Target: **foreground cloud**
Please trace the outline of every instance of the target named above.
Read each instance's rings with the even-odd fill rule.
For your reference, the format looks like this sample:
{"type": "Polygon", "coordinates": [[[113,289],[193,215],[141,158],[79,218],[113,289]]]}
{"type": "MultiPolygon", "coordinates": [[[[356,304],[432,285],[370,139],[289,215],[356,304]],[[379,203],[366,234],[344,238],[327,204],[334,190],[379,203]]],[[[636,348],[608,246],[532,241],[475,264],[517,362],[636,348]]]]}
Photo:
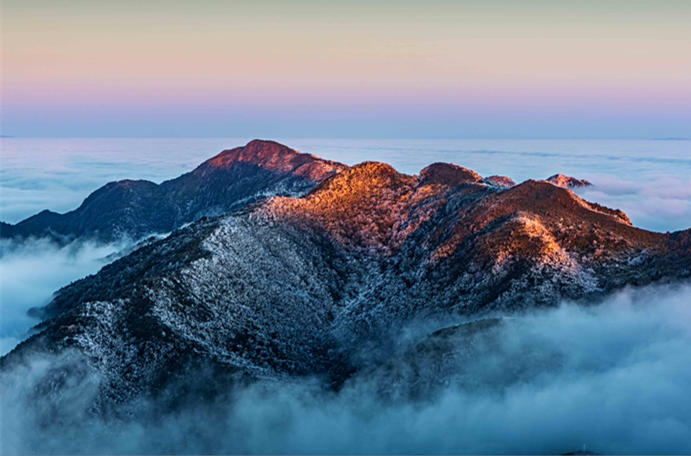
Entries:
{"type": "Polygon", "coordinates": [[[24,242],[17,242],[6,240],[0,240],[0,316],[0,355],[4,355],[26,336],[29,329],[37,322],[26,314],[29,308],[42,306],[48,303],[53,293],[61,287],[88,274],[96,272],[101,267],[114,259],[117,254],[130,244],[126,241],[105,245],[88,242],[76,242],[63,246],[59,246],[46,239],[30,239],[24,242]]]}
{"type": "MultiPolygon", "coordinates": [[[[688,350],[691,344],[691,285],[624,290],[599,305],[584,307],[566,303],[558,308],[509,318],[452,349],[465,354],[445,381],[439,382],[433,369],[418,371],[415,377],[398,376],[398,382],[382,382],[377,370],[361,372],[338,392],[325,390],[316,379],[301,379],[289,382],[266,382],[228,392],[210,404],[191,394],[189,403],[174,413],[159,414],[156,402],[142,401],[124,406],[125,412],[107,419],[92,414],[88,395],[96,391],[99,378],[89,373],[61,380],[63,387],[37,398],[34,382],[56,366],[77,363],[69,353],[58,359],[37,356],[29,366],[2,376],[2,453],[384,453],[561,453],[583,449],[604,453],[688,453],[691,449],[691,396],[687,393],[691,378],[688,350]],[[408,379],[438,384],[423,397],[387,394],[395,389],[401,392],[416,387],[408,379]]],[[[409,351],[417,341],[406,342],[409,351]]]]}

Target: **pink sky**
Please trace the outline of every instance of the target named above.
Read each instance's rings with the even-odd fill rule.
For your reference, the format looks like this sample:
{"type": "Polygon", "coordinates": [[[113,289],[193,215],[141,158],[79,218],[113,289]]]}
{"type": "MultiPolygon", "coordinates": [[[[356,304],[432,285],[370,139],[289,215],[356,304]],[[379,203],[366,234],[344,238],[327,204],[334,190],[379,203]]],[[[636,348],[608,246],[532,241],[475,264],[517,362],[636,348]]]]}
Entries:
{"type": "MultiPolygon", "coordinates": [[[[502,132],[527,134],[524,123],[514,121],[516,116],[531,119],[531,133],[540,137],[539,124],[560,118],[559,134],[567,136],[636,136],[641,130],[657,136],[686,135],[691,114],[691,58],[690,8],[681,3],[656,8],[656,2],[623,2],[620,9],[598,7],[594,1],[577,6],[556,2],[551,6],[529,1],[519,7],[509,2],[432,2],[422,5],[412,2],[381,3],[295,2],[291,8],[277,2],[121,2],[57,2],[7,0],[3,2],[2,59],[3,134],[80,134],[84,124],[115,135],[142,134],[142,117],[160,118],[149,126],[152,132],[189,127],[193,136],[203,119],[221,125],[244,119],[243,127],[270,133],[272,124],[296,122],[300,136],[310,132],[304,124],[312,121],[323,128],[352,137],[364,129],[357,115],[375,114],[385,124],[399,119],[411,128],[437,116],[449,127],[474,115],[488,118],[480,130],[502,132]],[[591,129],[591,116],[611,124],[611,135],[602,128],[591,129]],[[190,112],[167,124],[170,112],[190,112]],[[137,123],[124,122],[129,112],[137,123]]],[[[473,135],[471,129],[417,128],[424,135],[473,135]]]]}

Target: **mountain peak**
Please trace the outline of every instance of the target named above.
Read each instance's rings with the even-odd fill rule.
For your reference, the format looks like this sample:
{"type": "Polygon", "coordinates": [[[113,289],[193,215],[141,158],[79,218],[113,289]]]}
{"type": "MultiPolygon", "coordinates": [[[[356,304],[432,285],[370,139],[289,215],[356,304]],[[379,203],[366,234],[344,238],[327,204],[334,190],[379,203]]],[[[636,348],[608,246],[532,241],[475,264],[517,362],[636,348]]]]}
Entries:
{"type": "Polygon", "coordinates": [[[214,166],[221,168],[226,167],[235,162],[270,163],[273,161],[285,161],[290,160],[300,155],[298,151],[274,141],[256,139],[249,142],[244,146],[236,147],[232,149],[225,150],[207,161],[214,166]]]}
{"type": "Polygon", "coordinates": [[[528,180],[502,193],[499,197],[502,201],[503,211],[511,210],[515,207],[530,207],[533,211],[552,218],[561,217],[565,219],[579,218],[584,221],[596,218],[600,220],[609,219],[617,223],[632,224],[623,211],[610,208],[586,201],[567,188],[553,184],[548,181],[528,180]]]}
{"type": "Polygon", "coordinates": [[[468,183],[476,183],[481,181],[482,177],[477,173],[469,169],[450,163],[437,162],[432,164],[420,171],[421,185],[436,184],[440,184],[452,187],[468,183]]]}
{"type": "Polygon", "coordinates": [[[38,214],[16,224],[2,226],[0,237],[48,236],[61,242],[80,237],[91,237],[106,241],[116,240],[123,236],[135,238],[159,232],[167,232],[205,216],[214,216],[244,207],[268,196],[279,195],[301,196],[332,175],[349,167],[345,165],[300,152],[273,141],[253,140],[243,146],[224,151],[203,163],[194,170],[161,184],[140,180],[123,180],[109,183],[91,193],[77,209],[64,214],[38,214]]]}
{"type": "Polygon", "coordinates": [[[196,171],[204,174],[217,169],[227,169],[238,163],[245,163],[255,165],[268,170],[283,173],[292,173],[309,179],[315,182],[319,182],[332,173],[342,170],[347,166],[333,161],[323,159],[311,154],[302,153],[277,142],[273,141],[255,139],[242,146],[224,151],[202,164],[196,171]]]}
{"type": "Polygon", "coordinates": [[[554,185],[565,188],[577,188],[589,186],[592,186],[592,183],[584,179],[578,179],[574,177],[561,174],[556,174],[547,178],[546,181],[551,183],[554,185]]]}
{"type": "Polygon", "coordinates": [[[489,182],[503,188],[509,188],[514,186],[517,184],[510,177],[506,176],[497,175],[493,175],[486,178],[485,177],[485,181],[489,182]]]}
{"type": "Polygon", "coordinates": [[[388,250],[391,246],[391,240],[404,217],[403,212],[418,183],[417,177],[399,173],[390,165],[378,162],[364,162],[347,169],[327,179],[304,198],[275,197],[271,199],[263,209],[264,213],[270,216],[290,220],[300,225],[306,224],[316,226],[329,233],[342,244],[368,248],[388,250]]]}
{"type": "Polygon", "coordinates": [[[396,181],[402,179],[409,180],[413,177],[398,173],[391,165],[385,163],[373,161],[366,161],[353,166],[346,172],[329,180],[332,184],[339,183],[357,181],[365,181],[369,185],[376,185],[387,184],[392,181],[396,181]]]}

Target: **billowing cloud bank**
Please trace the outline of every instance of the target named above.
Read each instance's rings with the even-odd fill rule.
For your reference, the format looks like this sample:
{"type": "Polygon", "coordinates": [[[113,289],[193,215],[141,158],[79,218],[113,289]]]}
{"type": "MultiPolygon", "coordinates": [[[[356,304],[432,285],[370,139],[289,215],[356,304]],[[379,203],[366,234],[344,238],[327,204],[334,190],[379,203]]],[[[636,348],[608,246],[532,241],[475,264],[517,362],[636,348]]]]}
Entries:
{"type": "Polygon", "coordinates": [[[37,322],[27,315],[28,309],[46,305],[55,291],[73,281],[95,272],[101,267],[114,259],[116,254],[131,243],[125,241],[115,244],[102,245],[89,242],[76,242],[63,246],[59,246],[46,239],[30,239],[24,242],[17,242],[6,240],[0,240],[0,356],[8,352],[19,342],[25,338],[29,329],[37,322]]]}
{"type": "MultiPolygon", "coordinates": [[[[88,409],[89,394],[94,392],[99,378],[90,375],[60,380],[67,386],[36,398],[33,381],[57,362],[69,362],[69,355],[59,360],[37,357],[29,368],[2,375],[2,453],[171,453],[175,452],[208,453],[558,453],[584,449],[602,453],[687,453],[691,451],[691,362],[691,285],[624,290],[597,306],[585,307],[565,303],[558,308],[504,319],[502,324],[466,342],[473,354],[460,363],[448,382],[415,399],[385,394],[392,389],[403,391],[416,385],[377,382],[377,376],[367,371],[350,380],[339,392],[327,391],[314,378],[285,383],[263,383],[229,393],[209,404],[194,398],[177,413],[159,415],[154,403],[144,401],[126,406],[128,412],[116,419],[95,418],[88,409]]],[[[423,381],[435,380],[433,371],[419,373],[423,381]]]]}

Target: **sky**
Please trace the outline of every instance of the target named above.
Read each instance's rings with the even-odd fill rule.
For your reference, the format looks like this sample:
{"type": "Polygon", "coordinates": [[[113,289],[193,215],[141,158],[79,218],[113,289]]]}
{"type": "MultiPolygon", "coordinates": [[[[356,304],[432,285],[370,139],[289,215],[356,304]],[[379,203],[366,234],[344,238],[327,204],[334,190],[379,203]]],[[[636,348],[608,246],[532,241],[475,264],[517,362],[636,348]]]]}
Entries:
{"type": "Polygon", "coordinates": [[[554,1],[350,1],[346,2],[303,0],[290,1],[61,0],[2,0],[2,61],[0,134],[18,136],[190,136],[390,138],[654,138],[691,137],[691,2],[670,0],[554,1]]]}

